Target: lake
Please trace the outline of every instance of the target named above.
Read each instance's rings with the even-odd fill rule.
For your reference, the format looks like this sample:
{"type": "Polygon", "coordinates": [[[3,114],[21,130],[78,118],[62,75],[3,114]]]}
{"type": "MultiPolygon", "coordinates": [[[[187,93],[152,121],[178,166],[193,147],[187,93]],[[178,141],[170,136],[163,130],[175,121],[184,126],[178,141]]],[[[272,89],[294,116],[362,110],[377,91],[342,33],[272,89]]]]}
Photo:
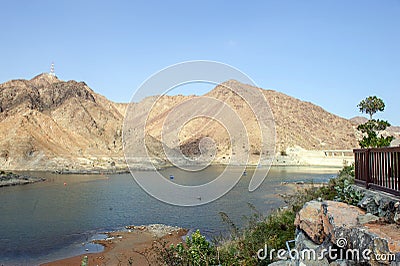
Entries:
{"type": "MultiPolygon", "coordinates": [[[[246,221],[243,217],[253,214],[247,203],[251,203],[260,211],[265,214],[285,204],[278,194],[290,191],[290,187],[281,185],[283,181],[288,182],[303,181],[326,182],[337,174],[338,168],[300,167],[272,167],[267,177],[257,190],[250,193],[248,187],[251,175],[251,169],[228,194],[211,203],[194,207],[182,207],[166,204],[146,194],[138,185],[130,174],[100,175],[60,175],[44,172],[28,173],[34,176],[45,177],[48,181],[22,186],[0,188],[0,265],[34,265],[44,262],[81,254],[87,249],[91,252],[101,251],[103,247],[89,243],[93,238],[104,237],[100,233],[107,231],[122,229],[125,225],[143,225],[159,223],[194,229],[199,228],[201,232],[210,237],[226,232],[227,228],[222,222],[219,213],[224,211],[239,227],[246,221]]],[[[194,185],[205,183],[213,179],[223,170],[223,166],[211,166],[199,172],[184,172],[173,167],[161,171],[165,177],[174,176],[174,182],[181,184],[194,185]]],[[[134,174],[147,176],[152,172],[139,171],[134,174]]]]}

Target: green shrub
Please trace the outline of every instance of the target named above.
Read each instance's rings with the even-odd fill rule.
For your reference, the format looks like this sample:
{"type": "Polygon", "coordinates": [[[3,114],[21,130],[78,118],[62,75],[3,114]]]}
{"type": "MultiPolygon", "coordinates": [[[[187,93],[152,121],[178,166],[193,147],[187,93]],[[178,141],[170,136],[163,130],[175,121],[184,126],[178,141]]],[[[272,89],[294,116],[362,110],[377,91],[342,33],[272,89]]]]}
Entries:
{"type": "Polygon", "coordinates": [[[337,185],[335,188],[337,192],[337,196],[335,198],[336,201],[339,201],[344,202],[348,204],[357,206],[357,205],[361,200],[364,196],[364,195],[365,194],[358,190],[355,190],[352,185],[355,182],[350,179],[345,179],[342,186],[337,185]]]}
{"type": "Polygon", "coordinates": [[[205,236],[201,235],[200,231],[196,230],[191,236],[187,238],[185,244],[181,243],[177,244],[176,246],[172,244],[168,247],[165,246],[165,242],[160,252],[161,257],[161,261],[170,266],[179,265],[201,266],[206,265],[216,265],[216,247],[212,244],[206,240],[205,236]]]}
{"type": "Polygon", "coordinates": [[[88,256],[84,256],[81,260],[81,266],[87,266],[88,264],[88,256]]]}
{"type": "Polygon", "coordinates": [[[355,175],[355,172],[354,163],[349,166],[346,165],[339,171],[338,176],[339,178],[344,177],[353,177],[354,179],[355,175]]]}

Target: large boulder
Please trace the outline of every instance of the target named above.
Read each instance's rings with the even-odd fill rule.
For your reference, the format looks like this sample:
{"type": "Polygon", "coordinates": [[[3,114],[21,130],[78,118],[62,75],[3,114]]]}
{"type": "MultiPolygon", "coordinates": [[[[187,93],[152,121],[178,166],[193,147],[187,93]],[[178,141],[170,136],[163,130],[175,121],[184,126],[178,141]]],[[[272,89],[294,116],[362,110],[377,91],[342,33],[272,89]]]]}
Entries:
{"type": "MultiPolygon", "coordinates": [[[[400,256],[400,226],[393,224],[383,223],[381,219],[374,215],[366,212],[360,208],[339,202],[329,201],[322,202],[312,201],[305,204],[296,217],[295,224],[298,230],[296,241],[296,248],[301,250],[306,248],[316,250],[320,250],[331,245],[344,251],[356,249],[361,253],[365,250],[369,249],[372,253],[371,257],[384,254],[395,254],[397,257],[396,261],[398,261],[400,256]],[[318,245],[316,248],[309,240],[318,245]]],[[[389,265],[390,261],[377,261],[371,260],[367,262],[371,265],[380,265],[385,264],[389,265]]],[[[363,262],[363,257],[359,259],[363,262]]]]}
{"type": "Polygon", "coordinates": [[[322,213],[321,202],[315,201],[311,201],[306,203],[296,216],[295,224],[299,229],[303,230],[312,241],[316,243],[321,244],[326,237],[324,230],[322,218],[322,213]]]}

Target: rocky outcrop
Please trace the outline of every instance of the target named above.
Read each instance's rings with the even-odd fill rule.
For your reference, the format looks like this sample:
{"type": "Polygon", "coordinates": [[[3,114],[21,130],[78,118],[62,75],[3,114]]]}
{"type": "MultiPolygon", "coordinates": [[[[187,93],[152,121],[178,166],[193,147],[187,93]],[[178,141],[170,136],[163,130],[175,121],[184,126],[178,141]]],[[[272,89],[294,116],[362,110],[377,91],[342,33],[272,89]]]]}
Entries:
{"type": "Polygon", "coordinates": [[[187,231],[188,230],[179,227],[166,225],[162,224],[152,224],[148,225],[143,225],[137,226],[133,225],[125,226],[126,229],[131,230],[138,230],[152,233],[156,238],[160,238],[166,235],[183,231],[187,231]]]}
{"type": "MultiPolygon", "coordinates": [[[[321,254],[322,250],[332,248],[336,249],[339,255],[334,259],[330,256],[326,255],[328,264],[323,263],[318,265],[328,265],[339,258],[344,260],[345,265],[351,265],[351,263],[365,263],[371,265],[396,265],[400,260],[400,226],[384,222],[376,216],[365,211],[357,207],[348,205],[344,203],[331,201],[317,202],[319,201],[312,201],[305,204],[303,208],[298,212],[295,222],[297,228],[296,247],[298,251],[311,249],[321,254]],[[362,256],[364,250],[368,250],[372,253],[366,256],[372,259],[362,256]],[[352,253],[355,249],[359,252],[359,256],[354,258],[352,253]],[[396,262],[390,261],[395,256],[396,262]],[[389,260],[385,259],[377,259],[382,258],[389,258],[389,260]]],[[[335,262],[342,266],[342,262],[335,262]]]]}
{"type": "Polygon", "coordinates": [[[23,185],[39,182],[47,180],[45,178],[41,178],[24,175],[16,174],[8,172],[8,173],[1,171],[0,174],[0,187],[10,186],[23,185]]]}
{"type": "Polygon", "coordinates": [[[13,80],[0,85],[0,169],[15,170],[65,170],[88,169],[108,169],[126,167],[123,158],[121,137],[123,116],[114,104],[103,97],[93,92],[84,82],[68,81],[63,81],[54,76],[47,74],[41,74],[30,80],[13,80]]]}

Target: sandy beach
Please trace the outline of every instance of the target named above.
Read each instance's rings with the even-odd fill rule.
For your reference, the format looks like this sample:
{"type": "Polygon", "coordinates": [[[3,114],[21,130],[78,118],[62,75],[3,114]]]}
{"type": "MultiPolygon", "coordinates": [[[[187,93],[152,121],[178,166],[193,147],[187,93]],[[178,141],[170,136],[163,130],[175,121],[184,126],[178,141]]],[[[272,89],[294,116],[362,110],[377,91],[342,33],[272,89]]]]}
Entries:
{"type": "Polygon", "coordinates": [[[99,253],[88,253],[43,264],[40,265],[45,266],[72,266],[81,265],[82,258],[87,255],[88,259],[88,265],[92,266],[111,265],[156,265],[156,250],[152,248],[154,243],[158,240],[176,244],[183,241],[181,238],[187,234],[187,230],[179,228],[162,225],[151,225],[147,226],[127,226],[128,231],[119,231],[107,233],[108,238],[103,240],[96,240],[95,243],[102,244],[105,249],[99,253]]]}

